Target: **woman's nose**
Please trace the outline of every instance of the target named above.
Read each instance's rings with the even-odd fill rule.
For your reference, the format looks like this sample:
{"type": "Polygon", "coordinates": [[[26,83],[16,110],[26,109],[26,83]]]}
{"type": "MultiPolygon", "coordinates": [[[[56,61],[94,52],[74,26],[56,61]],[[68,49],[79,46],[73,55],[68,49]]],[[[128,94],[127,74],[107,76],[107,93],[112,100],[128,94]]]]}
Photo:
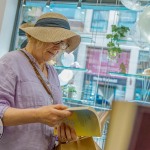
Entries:
{"type": "Polygon", "coordinates": [[[60,50],[60,45],[58,45],[60,44],[56,45],[52,48],[55,50],[60,50]]]}
{"type": "Polygon", "coordinates": [[[61,50],[60,47],[57,47],[56,49],[56,47],[53,49],[55,54],[56,54],[61,50]]]}

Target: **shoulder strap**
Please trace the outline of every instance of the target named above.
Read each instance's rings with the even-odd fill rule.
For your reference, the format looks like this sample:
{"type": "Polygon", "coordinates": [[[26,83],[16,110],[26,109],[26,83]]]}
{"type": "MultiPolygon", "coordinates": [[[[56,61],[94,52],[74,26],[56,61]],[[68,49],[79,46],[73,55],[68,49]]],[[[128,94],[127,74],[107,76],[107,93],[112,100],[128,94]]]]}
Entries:
{"type": "Polygon", "coordinates": [[[47,85],[43,79],[41,75],[36,67],[29,57],[25,52],[21,50],[21,51],[26,57],[29,61],[33,68],[38,78],[47,92],[52,98],[52,103],[53,101],[53,97],[52,93],[47,85]]]}

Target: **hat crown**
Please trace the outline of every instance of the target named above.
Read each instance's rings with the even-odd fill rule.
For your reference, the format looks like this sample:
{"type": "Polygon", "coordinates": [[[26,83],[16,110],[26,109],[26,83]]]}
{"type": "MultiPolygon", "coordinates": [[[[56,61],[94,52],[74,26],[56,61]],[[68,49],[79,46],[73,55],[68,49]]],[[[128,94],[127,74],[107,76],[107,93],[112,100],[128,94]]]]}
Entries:
{"type": "Polygon", "coordinates": [[[68,19],[64,16],[60,14],[51,12],[49,13],[47,13],[40,16],[38,20],[45,18],[56,18],[66,20],[68,23],[68,19]]]}

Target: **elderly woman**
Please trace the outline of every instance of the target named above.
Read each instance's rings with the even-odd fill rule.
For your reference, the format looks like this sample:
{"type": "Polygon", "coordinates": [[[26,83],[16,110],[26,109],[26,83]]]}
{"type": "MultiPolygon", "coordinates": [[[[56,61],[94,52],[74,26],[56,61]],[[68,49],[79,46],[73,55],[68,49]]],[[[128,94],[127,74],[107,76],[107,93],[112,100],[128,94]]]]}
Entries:
{"type": "MultiPolygon", "coordinates": [[[[0,150],[50,150],[54,148],[55,139],[56,139],[53,135],[53,127],[61,123],[64,118],[71,115],[71,112],[66,110],[67,107],[61,104],[62,99],[61,90],[57,74],[54,68],[46,62],[50,60],[60,51],[64,50],[68,52],[68,53],[72,51],[79,45],[80,41],[80,36],[71,31],[70,32],[70,27],[66,17],[56,13],[48,13],[41,16],[35,24],[36,25],[27,24],[23,24],[20,29],[26,33],[28,40],[28,42],[25,48],[20,50],[7,53],[7,54],[0,59],[0,117],[2,121],[4,127],[4,131],[3,135],[0,140],[0,150]]],[[[76,139],[76,134],[74,130],[66,125],[61,124],[58,129],[58,138],[60,142],[70,141],[76,139]]]]}

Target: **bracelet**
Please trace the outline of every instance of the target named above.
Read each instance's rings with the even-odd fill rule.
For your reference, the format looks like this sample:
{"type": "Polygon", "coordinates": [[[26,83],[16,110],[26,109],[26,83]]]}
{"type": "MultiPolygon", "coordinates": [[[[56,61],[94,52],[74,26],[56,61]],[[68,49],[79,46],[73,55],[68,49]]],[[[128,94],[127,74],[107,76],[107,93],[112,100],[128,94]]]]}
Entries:
{"type": "Polygon", "coordinates": [[[0,140],[2,138],[3,132],[3,124],[1,118],[0,120],[0,140]]]}

